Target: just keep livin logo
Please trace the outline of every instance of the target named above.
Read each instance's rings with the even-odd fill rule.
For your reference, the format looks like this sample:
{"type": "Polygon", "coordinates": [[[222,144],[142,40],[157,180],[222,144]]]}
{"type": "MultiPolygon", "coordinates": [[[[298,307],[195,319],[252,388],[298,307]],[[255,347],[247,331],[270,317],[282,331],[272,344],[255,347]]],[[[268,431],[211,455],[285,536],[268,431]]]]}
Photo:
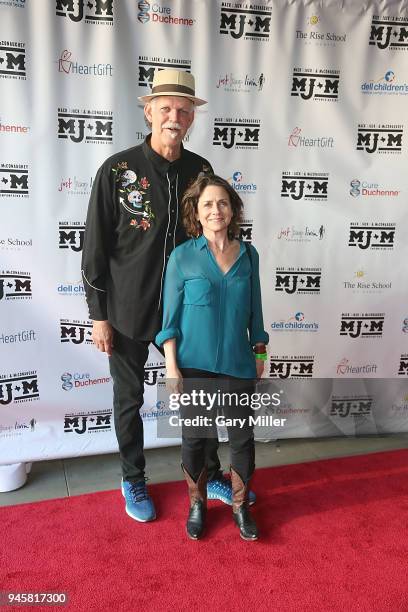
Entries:
{"type": "Polygon", "coordinates": [[[131,227],[145,231],[149,229],[155,216],[150,206],[150,200],[145,200],[147,190],[151,184],[145,176],[139,179],[134,171],[127,169],[127,162],[119,162],[116,168],[112,168],[112,171],[116,177],[116,181],[119,186],[118,191],[120,205],[128,212],[134,216],[129,223],[131,227]]]}

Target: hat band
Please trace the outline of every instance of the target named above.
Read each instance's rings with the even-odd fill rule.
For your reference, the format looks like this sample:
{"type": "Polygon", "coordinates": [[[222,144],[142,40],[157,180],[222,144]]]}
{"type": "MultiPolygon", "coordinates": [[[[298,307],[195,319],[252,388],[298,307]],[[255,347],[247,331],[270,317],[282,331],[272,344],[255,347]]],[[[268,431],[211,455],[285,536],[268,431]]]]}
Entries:
{"type": "Polygon", "coordinates": [[[159,85],[152,88],[152,94],[156,94],[162,92],[168,93],[173,92],[182,93],[190,95],[194,97],[195,95],[195,91],[188,87],[182,85],[174,84],[168,85],[159,85]]]}

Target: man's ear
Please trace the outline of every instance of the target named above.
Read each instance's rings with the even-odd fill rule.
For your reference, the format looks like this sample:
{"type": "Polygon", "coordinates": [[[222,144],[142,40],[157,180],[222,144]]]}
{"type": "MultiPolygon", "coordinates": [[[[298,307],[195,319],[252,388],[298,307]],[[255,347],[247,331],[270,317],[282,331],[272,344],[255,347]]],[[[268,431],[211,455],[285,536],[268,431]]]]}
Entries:
{"type": "Polygon", "coordinates": [[[144,112],[145,116],[149,123],[152,123],[152,106],[150,102],[147,102],[144,107],[144,112]]]}

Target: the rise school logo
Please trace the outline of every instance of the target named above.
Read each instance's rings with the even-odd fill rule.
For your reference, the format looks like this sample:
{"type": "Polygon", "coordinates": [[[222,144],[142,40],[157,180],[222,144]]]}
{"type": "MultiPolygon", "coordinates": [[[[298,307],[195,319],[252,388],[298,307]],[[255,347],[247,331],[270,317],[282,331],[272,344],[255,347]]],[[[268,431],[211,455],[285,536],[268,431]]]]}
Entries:
{"type": "Polygon", "coordinates": [[[296,379],[313,378],[314,356],[303,356],[295,355],[291,356],[287,355],[282,356],[272,355],[269,362],[269,378],[278,378],[283,379],[292,378],[296,379]]]}
{"type": "Polygon", "coordinates": [[[408,50],[408,17],[386,16],[382,16],[374,15],[372,19],[369,42],[369,46],[376,46],[379,50],[389,49],[395,51],[408,50]]]}
{"type": "Polygon", "coordinates": [[[102,26],[113,26],[113,10],[114,0],[94,0],[85,2],[85,0],[56,0],[56,16],[67,18],[74,22],[80,22],[83,20],[87,23],[102,26]]]}
{"type": "Polygon", "coordinates": [[[113,144],[113,115],[112,111],[68,109],[64,108],[58,108],[58,131],[57,135],[59,139],[68,139],[75,143],[80,143],[82,142],[94,144],[113,144]]]}
{"type": "Polygon", "coordinates": [[[6,301],[11,300],[32,299],[32,293],[31,274],[28,272],[4,270],[0,274],[0,301],[4,300],[6,301]]]}
{"type": "Polygon", "coordinates": [[[269,42],[272,11],[271,6],[266,3],[258,2],[257,4],[243,1],[238,2],[222,2],[221,6],[220,21],[220,34],[230,36],[235,40],[239,39],[250,40],[260,42],[269,42]]]}
{"type": "Polygon", "coordinates": [[[19,80],[26,80],[26,55],[25,44],[21,42],[14,42],[2,40],[0,42],[0,78],[9,78],[19,80]]]}
{"type": "Polygon", "coordinates": [[[363,250],[371,249],[372,250],[385,250],[390,251],[394,248],[394,244],[396,227],[396,223],[377,223],[359,222],[350,224],[349,237],[348,245],[351,247],[357,247],[363,250]]]}
{"type": "Polygon", "coordinates": [[[347,37],[345,33],[336,33],[332,31],[324,31],[321,18],[316,13],[307,18],[305,25],[307,29],[303,27],[296,29],[296,40],[308,45],[314,44],[320,46],[334,46],[338,43],[345,43],[347,37]]]}
{"type": "Polygon", "coordinates": [[[0,163],[0,197],[20,197],[27,198],[29,195],[29,170],[27,164],[11,163],[0,163]]]}
{"type": "Polygon", "coordinates": [[[342,313],[340,325],[340,336],[347,336],[353,339],[359,338],[370,339],[377,339],[382,337],[384,328],[385,317],[385,313],[342,313]]]}
{"type": "Polygon", "coordinates": [[[38,400],[40,396],[39,391],[38,376],[36,370],[33,371],[21,372],[3,375],[0,375],[0,405],[8,405],[13,402],[16,403],[20,403],[38,400]]]}
{"type": "Polygon", "coordinates": [[[172,69],[183,70],[190,73],[191,71],[191,60],[181,59],[172,59],[164,57],[159,57],[139,56],[138,69],[138,85],[142,87],[151,87],[152,85],[155,72],[165,69],[172,69]]]}
{"type": "Polygon", "coordinates": [[[294,68],[293,72],[291,94],[292,97],[298,97],[304,100],[333,101],[338,101],[339,95],[340,70],[329,70],[305,68],[294,68]]]}
{"type": "Polygon", "coordinates": [[[375,153],[384,154],[400,154],[402,150],[402,142],[404,129],[404,125],[378,124],[359,124],[357,132],[357,150],[366,152],[371,154],[375,153]]]}
{"type": "Polygon", "coordinates": [[[292,171],[282,171],[281,193],[281,197],[289,198],[296,201],[302,200],[307,201],[322,202],[326,202],[328,197],[328,192],[329,174],[327,173],[292,171]]]}
{"type": "Polygon", "coordinates": [[[320,293],[322,272],[321,267],[312,268],[296,267],[276,267],[275,284],[275,292],[284,292],[291,295],[296,293],[302,295],[308,294],[311,295],[316,295],[320,293]]]}
{"type": "Polygon", "coordinates": [[[83,247],[85,228],[85,222],[71,222],[63,221],[58,223],[59,231],[58,249],[70,249],[75,252],[81,252],[83,247]]]}
{"type": "Polygon", "coordinates": [[[260,129],[261,123],[259,119],[227,118],[217,118],[214,120],[213,143],[214,146],[222,146],[228,149],[234,148],[251,150],[258,149],[260,140],[260,129]]]}

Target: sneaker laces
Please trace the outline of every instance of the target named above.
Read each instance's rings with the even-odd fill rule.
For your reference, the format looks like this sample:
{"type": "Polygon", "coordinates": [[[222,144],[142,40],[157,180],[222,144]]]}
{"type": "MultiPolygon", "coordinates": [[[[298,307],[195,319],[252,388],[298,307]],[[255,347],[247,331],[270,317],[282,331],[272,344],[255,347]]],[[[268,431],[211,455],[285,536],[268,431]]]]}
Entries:
{"type": "Polygon", "coordinates": [[[129,490],[133,501],[137,503],[145,500],[149,498],[146,485],[146,479],[144,480],[133,483],[129,483],[130,485],[129,490]]]}

